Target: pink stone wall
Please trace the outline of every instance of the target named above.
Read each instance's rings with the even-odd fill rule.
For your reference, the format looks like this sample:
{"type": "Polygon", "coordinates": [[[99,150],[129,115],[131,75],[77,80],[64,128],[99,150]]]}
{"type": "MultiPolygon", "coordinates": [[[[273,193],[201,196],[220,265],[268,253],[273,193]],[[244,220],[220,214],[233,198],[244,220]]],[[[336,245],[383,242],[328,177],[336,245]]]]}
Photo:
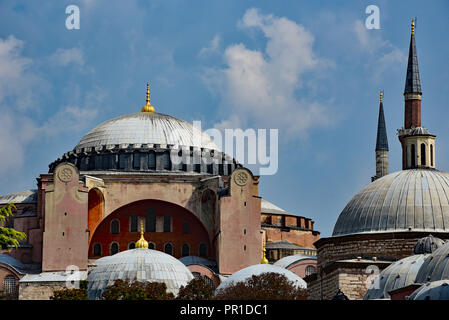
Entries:
{"type": "Polygon", "coordinates": [[[250,171],[242,168],[234,171],[230,180],[230,197],[222,197],[220,200],[220,223],[219,246],[218,258],[219,272],[226,274],[231,274],[245,267],[259,263],[262,258],[262,240],[260,220],[261,204],[261,199],[253,192],[256,190],[254,186],[257,182],[253,177],[250,171]]]}
{"type": "Polygon", "coordinates": [[[87,270],[88,236],[87,228],[88,200],[88,194],[86,190],[79,181],[79,176],[77,168],[73,165],[69,163],[63,163],[56,168],[54,174],[54,180],[52,185],[48,185],[45,191],[45,230],[43,236],[43,252],[42,271],[48,271],[65,270],[70,265],[75,265],[81,270],[87,270]]]}

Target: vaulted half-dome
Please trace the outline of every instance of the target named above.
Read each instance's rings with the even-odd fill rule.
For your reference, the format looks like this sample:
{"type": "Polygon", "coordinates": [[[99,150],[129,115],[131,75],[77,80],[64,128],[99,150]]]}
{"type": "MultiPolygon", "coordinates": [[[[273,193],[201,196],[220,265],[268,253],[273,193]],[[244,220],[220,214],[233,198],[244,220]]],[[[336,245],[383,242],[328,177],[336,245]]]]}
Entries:
{"type": "Polygon", "coordinates": [[[334,227],[333,236],[339,236],[352,234],[380,232],[411,231],[449,232],[449,173],[431,169],[411,169],[393,173],[376,180],[354,196],[341,213],[334,227]]]}
{"type": "Polygon", "coordinates": [[[140,145],[145,144],[150,145],[154,144],[161,145],[170,145],[205,148],[219,151],[219,149],[207,134],[186,121],[167,115],[154,112],[139,112],[118,117],[100,124],[84,136],[74,149],[87,148],[92,148],[104,146],[127,145],[140,145]]]}

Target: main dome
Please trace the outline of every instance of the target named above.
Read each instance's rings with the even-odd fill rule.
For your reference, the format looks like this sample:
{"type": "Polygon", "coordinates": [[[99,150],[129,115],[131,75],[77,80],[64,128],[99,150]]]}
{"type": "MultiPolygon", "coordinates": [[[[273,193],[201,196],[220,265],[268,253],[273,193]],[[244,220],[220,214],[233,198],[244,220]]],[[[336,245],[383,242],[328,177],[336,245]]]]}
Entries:
{"type": "Polygon", "coordinates": [[[374,181],[353,197],[340,214],[333,231],[333,236],[338,236],[362,233],[406,231],[411,229],[412,231],[449,232],[449,173],[431,169],[411,169],[392,173],[374,181]]]}
{"type": "Polygon", "coordinates": [[[89,132],[80,140],[75,149],[88,148],[97,148],[102,146],[121,145],[141,145],[143,144],[170,145],[205,148],[220,151],[217,146],[206,133],[187,122],[168,115],[154,112],[139,112],[118,117],[102,123],[89,132]]]}

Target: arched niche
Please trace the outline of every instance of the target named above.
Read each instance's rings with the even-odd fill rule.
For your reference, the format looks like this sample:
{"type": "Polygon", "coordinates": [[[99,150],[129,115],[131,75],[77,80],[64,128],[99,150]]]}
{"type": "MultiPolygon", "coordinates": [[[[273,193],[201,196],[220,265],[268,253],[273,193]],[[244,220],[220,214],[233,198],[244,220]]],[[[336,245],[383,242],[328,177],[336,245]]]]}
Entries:
{"type": "MultiPolygon", "coordinates": [[[[215,259],[215,252],[212,247],[210,241],[210,234],[213,230],[208,230],[198,217],[185,208],[173,203],[157,200],[149,200],[137,201],[120,207],[104,218],[96,228],[92,236],[89,248],[89,258],[100,258],[97,256],[93,256],[93,244],[100,243],[103,248],[109,248],[112,242],[118,242],[121,251],[127,250],[129,242],[136,241],[140,238],[140,230],[132,231],[130,227],[131,216],[137,215],[139,220],[146,226],[144,229],[144,237],[149,242],[154,243],[156,250],[164,251],[164,244],[171,243],[173,247],[173,256],[177,258],[182,258],[182,244],[188,244],[191,249],[198,248],[200,244],[204,244],[208,247],[207,258],[215,259]],[[110,225],[113,220],[118,220],[120,224],[120,234],[111,234],[110,229],[110,225]],[[170,217],[171,227],[169,231],[164,226],[164,219],[167,215],[170,217]],[[152,218],[155,214],[155,226],[146,223],[146,219],[152,218]],[[189,224],[188,233],[184,227],[186,221],[189,224]]],[[[107,250],[103,250],[102,256],[108,256],[107,250]]]]}
{"type": "Polygon", "coordinates": [[[95,230],[102,220],[103,219],[104,205],[104,198],[102,192],[96,188],[92,188],[88,194],[88,230],[90,231],[89,240],[89,245],[95,230]]]}

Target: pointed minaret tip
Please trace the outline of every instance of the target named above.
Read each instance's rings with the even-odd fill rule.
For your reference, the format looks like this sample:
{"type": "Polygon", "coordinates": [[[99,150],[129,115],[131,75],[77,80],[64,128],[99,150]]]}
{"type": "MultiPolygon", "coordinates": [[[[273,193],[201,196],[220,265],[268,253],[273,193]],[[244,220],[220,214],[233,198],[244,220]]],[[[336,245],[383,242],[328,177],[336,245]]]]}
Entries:
{"type": "Polygon", "coordinates": [[[412,19],[411,26],[411,34],[414,35],[415,29],[415,21],[416,20],[412,19]]]}
{"type": "Polygon", "coordinates": [[[380,103],[383,103],[383,90],[380,90],[380,103]]]}

